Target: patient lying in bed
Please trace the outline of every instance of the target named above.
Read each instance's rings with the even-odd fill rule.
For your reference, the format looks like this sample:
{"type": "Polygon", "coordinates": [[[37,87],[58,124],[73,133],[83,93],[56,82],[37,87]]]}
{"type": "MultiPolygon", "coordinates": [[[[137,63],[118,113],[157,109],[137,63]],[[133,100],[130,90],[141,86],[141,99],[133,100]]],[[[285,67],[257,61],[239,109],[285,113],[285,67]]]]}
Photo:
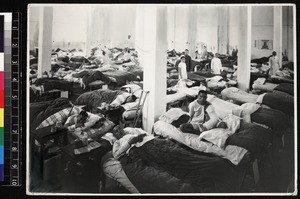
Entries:
{"type": "Polygon", "coordinates": [[[85,111],[81,111],[79,114],[73,115],[68,118],[64,126],[64,127],[68,128],[69,131],[84,131],[89,129],[93,126],[94,126],[96,122],[100,120],[102,118],[99,116],[94,114],[88,113],[85,111]]]}
{"type": "MultiPolygon", "coordinates": [[[[129,128],[122,129],[122,127],[118,126],[114,128],[113,133],[116,138],[113,141],[113,149],[112,153],[113,157],[105,161],[103,165],[104,173],[111,178],[115,179],[133,193],[146,192],[144,193],[153,192],[160,193],[162,188],[156,186],[164,187],[166,192],[215,192],[223,184],[222,181],[225,180],[227,186],[229,182],[224,179],[232,179],[236,176],[226,169],[229,161],[213,156],[208,156],[201,154],[196,154],[182,148],[177,144],[167,139],[161,139],[148,134],[141,129],[129,128]],[[217,164],[222,168],[222,173],[216,168],[217,164]],[[143,185],[141,187],[140,180],[142,176],[143,185]],[[133,166],[137,164],[138,162],[140,166],[133,166]],[[135,176],[140,174],[140,178],[135,176]],[[138,172],[131,173],[133,170],[138,172]],[[223,174],[228,175],[226,178],[223,174]],[[142,167],[140,163],[144,163],[142,167]],[[156,182],[160,182],[159,186],[156,182]]],[[[242,151],[247,151],[243,149],[242,151]]]]}

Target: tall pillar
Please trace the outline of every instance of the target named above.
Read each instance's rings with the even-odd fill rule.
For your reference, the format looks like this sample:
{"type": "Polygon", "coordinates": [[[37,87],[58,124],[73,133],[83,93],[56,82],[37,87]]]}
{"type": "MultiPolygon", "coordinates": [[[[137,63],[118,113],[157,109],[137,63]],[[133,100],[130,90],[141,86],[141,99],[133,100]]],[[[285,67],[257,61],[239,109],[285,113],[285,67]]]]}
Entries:
{"type": "Polygon", "coordinates": [[[195,52],[196,46],[197,40],[196,42],[197,26],[197,6],[195,5],[196,6],[191,6],[189,7],[189,11],[188,26],[189,24],[188,31],[188,38],[189,46],[190,56],[193,58],[195,58],[195,52]]]}
{"type": "Polygon", "coordinates": [[[252,21],[251,14],[252,10],[251,6],[241,6],[239,10],[239,26],[238,53],[238,66],[237,75],[238,87],[243,90],[248,90],[250,85],[250,75],[251,53],[251,19],[252,21]]]}
{"type": "Polygon", "coordinates": [[[39,26],[38,47],[38,77],[41,77],[43,72],[46,71],[50,71],[51,69],[51,62],[52,42],[52,37],[53,17],[53,8],[49,7],[42,7],[40,8],[39,21],[39,26]]]}
{"type": "Polygon", "coordinates": [[[279,58],[279,62],[280,68],[282,65],[282,26],[282,6],[274,6],[274,13],[273,38],[273,48],[275,52],[276,50],[277,55],[279,58]]]}
{"type": "Polygon", "coordinates": [[[219,7],[218,18],[218,52],[222,54],[226,54],[228,53],[229,41],[229,37],[228,30],[229,26],[228,22],[229,14],[229,6],[221,6],[223,7],[219,7]]]}
{"type": "Polygon", "coordinates": [[[141,53],[143,58],[141,61],[144,68],[144,82],[143,89],[146,91],[150,91],[146,99],[143,110],[143,127],[147,132],[151,132],[153,124],[158,118],[161,114],[165,113],[166,109],[166,79],[167,75],[166,72],[167,58],[166,54],[167,50],[167,33],[166,6],[138,6],[137,9],[136,16],[141,20],[137,22],[137,29],[136,33],[139,33],[136,38],[140,40],[138,42],[140,49],[139,53],[141,53]]]}

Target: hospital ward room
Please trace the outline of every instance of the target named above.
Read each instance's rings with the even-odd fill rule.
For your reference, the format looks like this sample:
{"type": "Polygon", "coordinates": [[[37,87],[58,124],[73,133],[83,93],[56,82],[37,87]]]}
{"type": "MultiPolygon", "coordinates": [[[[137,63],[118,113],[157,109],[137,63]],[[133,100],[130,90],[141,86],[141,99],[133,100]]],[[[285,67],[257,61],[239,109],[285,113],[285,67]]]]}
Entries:
{"type": "Polygon", "coordinates": [[[28,9],[28,72],[27,87],[28,95],[27,170],[28,174],[27,189],[30,194],[60,194],[133,195],[165,194],[169,195],[236,194],[271,194],[292,195],[297,189],[297,169],[295,165],[297,149],[296,106],[296,71],[293,66],[296,61],[295,8],[291,5],[183,5],[135,5],[59,4],[55,5],[31,4],[28,9]]]}

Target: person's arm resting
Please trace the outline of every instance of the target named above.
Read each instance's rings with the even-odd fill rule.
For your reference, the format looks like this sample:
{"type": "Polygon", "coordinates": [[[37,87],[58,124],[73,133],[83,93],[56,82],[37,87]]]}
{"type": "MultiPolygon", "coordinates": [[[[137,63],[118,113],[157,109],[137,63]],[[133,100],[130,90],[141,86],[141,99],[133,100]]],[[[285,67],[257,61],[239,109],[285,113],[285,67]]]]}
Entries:
{"type": "Polygon", "coordinates": [[[210,106],[207,107],[206,111],[208,114],[210,118],[208,121],[203,124],[204,127],[208,130],[209,130],[215,127],[217,124],[219,120],[217,115],[216,114],[214,110],[214,107],[210,105],[210,106]]]}
{"type": "Polygon", "coordinates": [[[127,135],[125,136],[119,140],[116,141],[113,146],[113,154],[114,158],[118,160],[118,159],[124,155],[129,148],[130,148],[134,141],[136,136],[132,135],[127,135]]]}
{"type": "Polygon", "coordinates": [[[193,104],[195,103],[191,103],[189,106],[189,110],[190,120],[189,120],[190,122],[193,118],[195,112],[194,111],[193,104]]]}
{"type": "Polygon", "coordinates": [[[91,114],[88,119],[86,123],[85,122],[83,128],[82,126],[80,130],[84,130],[83,131],[90,128],[95,125],[95,124],[100,118],[100,116],[92,114],[91,114]]]}
{"type": "Polygon", "coordinates": [[[74,115],[69,117],[64,125],[69,131],[74,131],[76,127],[75,126],[74,119],[72,118],[76,117],[74,115]]]}

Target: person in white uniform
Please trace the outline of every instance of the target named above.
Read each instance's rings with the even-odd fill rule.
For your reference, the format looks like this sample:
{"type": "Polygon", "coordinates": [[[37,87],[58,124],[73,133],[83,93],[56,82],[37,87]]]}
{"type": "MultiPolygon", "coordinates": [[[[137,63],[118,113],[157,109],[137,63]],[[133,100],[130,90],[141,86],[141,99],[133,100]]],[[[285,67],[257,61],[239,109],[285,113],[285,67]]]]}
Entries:
{"type": "Polygon", "coordinates": [[[221,74],[222,66],[221,60],[218,58],[218,54],[217,53],[213,56],[215,57],[211,60],[211,70],[212,74],[216,74],[217,75],[221,74]]]}
{"type": "Polygon", "coordinates": [[[180,79],[187,79],[187,67],[185,61],[185,57],[183,54],[180,58],[181,61],[180,62],[178,66],[179,78],[180,79]]]}
{"type": "Polygon", "coordinates": [[[274,50],[272,54],[272,55],[269,59],[270,75],[273,75],[280,69],[279,58],[277,55],[277,54],[274,50]]]}

